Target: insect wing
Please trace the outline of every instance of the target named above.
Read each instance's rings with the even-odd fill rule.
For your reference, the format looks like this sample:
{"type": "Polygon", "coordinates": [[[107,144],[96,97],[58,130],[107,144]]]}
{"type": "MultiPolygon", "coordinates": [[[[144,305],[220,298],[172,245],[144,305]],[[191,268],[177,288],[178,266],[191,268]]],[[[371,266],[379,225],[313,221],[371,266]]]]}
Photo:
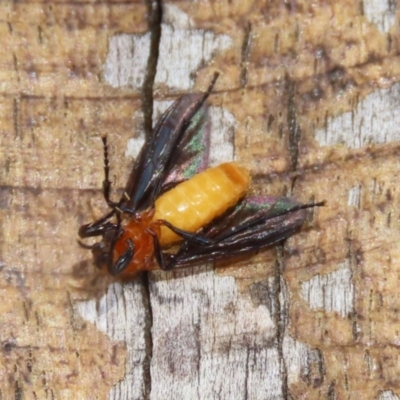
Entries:
{"type": "Polygon", "coordinates": [[[238,256],[256,251],[261,248],[269,247],[289,237],[298,230],[305,221],[307,213],[302,205],[289,198],[265,197],[251,197],[245,199],[235,208],[205,228],[201,234],[212,240],[210,244],[200,246],[186,241],[176,256],[176,266],[185,266],[194,262],[203,262],[238,256]]]}
{"type": "Polygon", "coordinates": [[[161,191],[164,180],[169,174],[179,157],[176,151],[182,148],[180,144],[185,142],[185,134],[193,118],[197,112],[203,105],[209,93],[204,94],[189,94],[182,97],[171,105],[158,122],[152,133],[146,141],[133,168],[125,190],[130,199],[123,202],[126,207],[136,212],[150,207],[155,199],[161,191]]]}
{"type": "Polygon", "coordinates": [[[183,137],[174,153],[170,168],[163,182],[161,193],[167,190],[172,186],[180,182],[187,180],[207,168],[209,159],[210,139],[211,123],[208,117],[208,106],[205,102],[192,119],[190,125],[186,130],[183,137]]]}

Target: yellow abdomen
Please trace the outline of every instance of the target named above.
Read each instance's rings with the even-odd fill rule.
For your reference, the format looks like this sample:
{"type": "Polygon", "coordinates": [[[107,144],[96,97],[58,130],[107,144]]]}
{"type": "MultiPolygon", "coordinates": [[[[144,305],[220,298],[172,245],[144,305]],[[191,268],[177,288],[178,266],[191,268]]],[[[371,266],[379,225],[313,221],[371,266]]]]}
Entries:
{"type": "MultiPolygon", "coordinates": [[[[166,220],[176,227],[183,230],[191,232],[195,232],[212,221],[212,220],[221,215],[229,208],[233,206],[246,194],[250,181],[250,177],[246,169],[236,163],[232,162],[222,164],[216,167],[210,168],[196,175],[190,179],[180,184],[157,199],[155,203],[155,213],[153,221],[160,219],[166,220]]],[[[162,226],[161,231],[160,244],[164,246],[180,240],[180,237],[166,227],[162,226]]]]}

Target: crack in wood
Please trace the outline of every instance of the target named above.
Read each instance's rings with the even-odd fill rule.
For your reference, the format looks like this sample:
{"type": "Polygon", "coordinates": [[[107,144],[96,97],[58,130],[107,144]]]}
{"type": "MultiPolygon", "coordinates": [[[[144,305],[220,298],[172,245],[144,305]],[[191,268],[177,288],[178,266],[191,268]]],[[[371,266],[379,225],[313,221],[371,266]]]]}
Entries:
{"type": "Polygon", "coordinates": [[[151,363],[153,355],[153,339],[152,335],[153,319],[153,315],[151,303],[150,293],[150,289],[149,274],[144,272],[141,276],[143,304],[145,312],[144,325],[145,354],[143,362],[143,386],[144,388],[143,399],[146,400],[150,399],[152,383],[151,376],[151,363]]]}
{"type": "Polygon", "coordinates": [[[248,71],[247,70],[247,61],[249,56],[251,43],[252,26],[250,21],[249,21],[244,31],[244,35],[243,40],[241,52],[241,62],[240,81],[240,85],[242,88],[246,87],[248,81],[247,76],[248,71]]]}
{"type": "Polygon", "coordinates": [[[281,372],[281,385],[282,395],[284,399],[288,399],[289,389],[288,374],[283,349],[283,344],[286,326],[287,315],[286,306],[281,300],[282,291],[283,291],[282,283],[283,257],[283,246],[279,245],[276,250],[277,255],[277,259],[274,270],[274,281],[273,287],[276,289],[275,292],[276,311],[273,316],[277,329],[277,349],[279,356],[281,372]]]}
{"type": "Polygon", "coordinates": [[[249,358],[250,354],[249,348],[247,348],[246,353],[246,361],[245,372],[245,376],[244,383],[245,381],[244,388],[244,400],[248,400],[248,395],[249,377],[249,358]]]}
{"type": "Polygon", "coordinates": [[[154,84],[159,57],[159,50],[161,38],[162,8],[162,4],[161,0],[151,1],[153,0],[147,0],[146,2],[148,10],[148,22],[151,34],[150,35],[150,48],[148,61],[142,89],[142,110],[144,118],[144,129],[146,136],[150,135],[152,130],[153,104],[153,96],[154,84]]]}
{"type": "MultiPolygon", "coordinates": [[[[142,109],[144,120],[144,129],[146,136],[151,134],[153,124],[152,122],[154,106],[154,100],[153,96],[154,84],[159,56],[159,50],[161,38],[162,8],[162,0],[147,0],[146,3],[148,10],[148,22],[150,30],[150,45],[149,58],[147,64],[146,72],[142,89],[142,109]]],[[[150,290],[149,273],[142,274],[143,302],[145,309],[145,325],[144,329],[145,349],[145,358],[143,361],[143,379],[144,389],[143,398],[146,400],[150,398],[152,385],[151,368],[151,364],[153,353],[153,340],[152,336],[153,318],[153,314],[151,305],[150,290]]]]}

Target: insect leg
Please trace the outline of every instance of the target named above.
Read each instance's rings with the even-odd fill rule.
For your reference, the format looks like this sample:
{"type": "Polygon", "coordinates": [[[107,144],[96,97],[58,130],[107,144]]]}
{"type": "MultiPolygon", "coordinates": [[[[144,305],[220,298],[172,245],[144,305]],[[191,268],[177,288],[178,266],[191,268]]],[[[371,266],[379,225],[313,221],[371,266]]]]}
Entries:
{"type": "Polygon", "coordinates": [[[188,241],[194,243],[202,245],[210,244],[214,241],[204,236],[191,232],[179,229],[167,221],[163,220],[161,220],[162,224],[169,228],[170,229],[179,236],[188,241]]]}
{"type": "Polygon", "coordinates": [[[84,238],[103,235],[105,231],[115,226],[115,224],[111,224],[113,223],[106,221],[116,212],[113,210],[100,219],[92,223],[83,225],[79,228],[78,234],[80,238],[84,238]]]}
{"type": "Polygon", "coordinates": [[[88,250],[92,250],[95,246],[97,244],[88,245],[79,240],[77,240],[79,246],[83,248],[88,250]]]}
{"type": "Polygon", "coordinates": [[[174,255],[170,254],[167,254],[163,252],[158,237],[155,232],[150,229],[145,230],[152,236],[153,240],[154,250],[154,254],[156,258],[156,260],[160,268],[165,271],[171,270],[175,265],[175,259],[174,255]]]}

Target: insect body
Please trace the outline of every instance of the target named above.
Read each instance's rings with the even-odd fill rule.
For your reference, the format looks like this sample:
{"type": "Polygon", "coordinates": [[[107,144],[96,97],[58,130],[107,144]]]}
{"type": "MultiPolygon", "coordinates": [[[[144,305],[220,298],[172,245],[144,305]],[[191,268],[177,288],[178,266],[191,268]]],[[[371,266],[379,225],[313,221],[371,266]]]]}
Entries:
{"type": "Polygon", "coordinates": [[[254,252],[260,248],[271,246],[292,235],[306,220],[306,208],[322,205],[321,203],[300,204],[292,199],[281,197],[245,197],[251,180],[246,170],[236,163],[225,163],[213,168],[206,169],[209,145],[209,124],[206,101],[216,80],[217,74],[205,94],[188,94],[177,100],[163,115],[146,141],[136,161],[123,194],[118,202],[110,200],[110,188],[107,143],[104,137],[105,178],[103,185],[104,198],[112,211],[94,223],[82,225],[78,232],[81,238],[101,236],[103,240],[91,246],[81,245],[92,250],[97,267],[106,266],[112,275],[132,276],[138,271],[161,268],[165,270],[189,265],[194,262],[211,261],[254,252]]]}
{"type": "Polygon", "coordinates": [[[153,237],[155,233],[162,248],[183,240],[184,238],[159,222],[164,221],[180,230],[192,233],[196,232],[222,214],[229,208],[237,204],[240,199],[246,194],[250,181],[250,177],[245,169],[236,163],[225,163],[213,168],[210,168],[179,184],[159,197],[155,202],[155,208],[141,213],[136,216],[129,216],[121,223],[122,233],[115,244],[114,251],[114,262],[128,251],[131,242],[135,251],[124,273],[132,273],[139,270],[154,269],[153,257],[154,253],[153,237]]]}
{"type": "MultiPolygon", "coordinates": [[[[235,163],[225,163],[213,168],[210,168],[196,175],[192,178],[178,185],[173,189],[165,193],[155,201],[155,220],[166,220],[177,228],[191,232],[196,232],[203,227],[222,214],[229,208],[237,204],[244,196],[248,189],[250,181],[250,177],[247,171],[242,167],[235,163]]],[[[168,245],[182,238],[165,226],[161,226],[160,244],[163,246],[168,245]]]]}

